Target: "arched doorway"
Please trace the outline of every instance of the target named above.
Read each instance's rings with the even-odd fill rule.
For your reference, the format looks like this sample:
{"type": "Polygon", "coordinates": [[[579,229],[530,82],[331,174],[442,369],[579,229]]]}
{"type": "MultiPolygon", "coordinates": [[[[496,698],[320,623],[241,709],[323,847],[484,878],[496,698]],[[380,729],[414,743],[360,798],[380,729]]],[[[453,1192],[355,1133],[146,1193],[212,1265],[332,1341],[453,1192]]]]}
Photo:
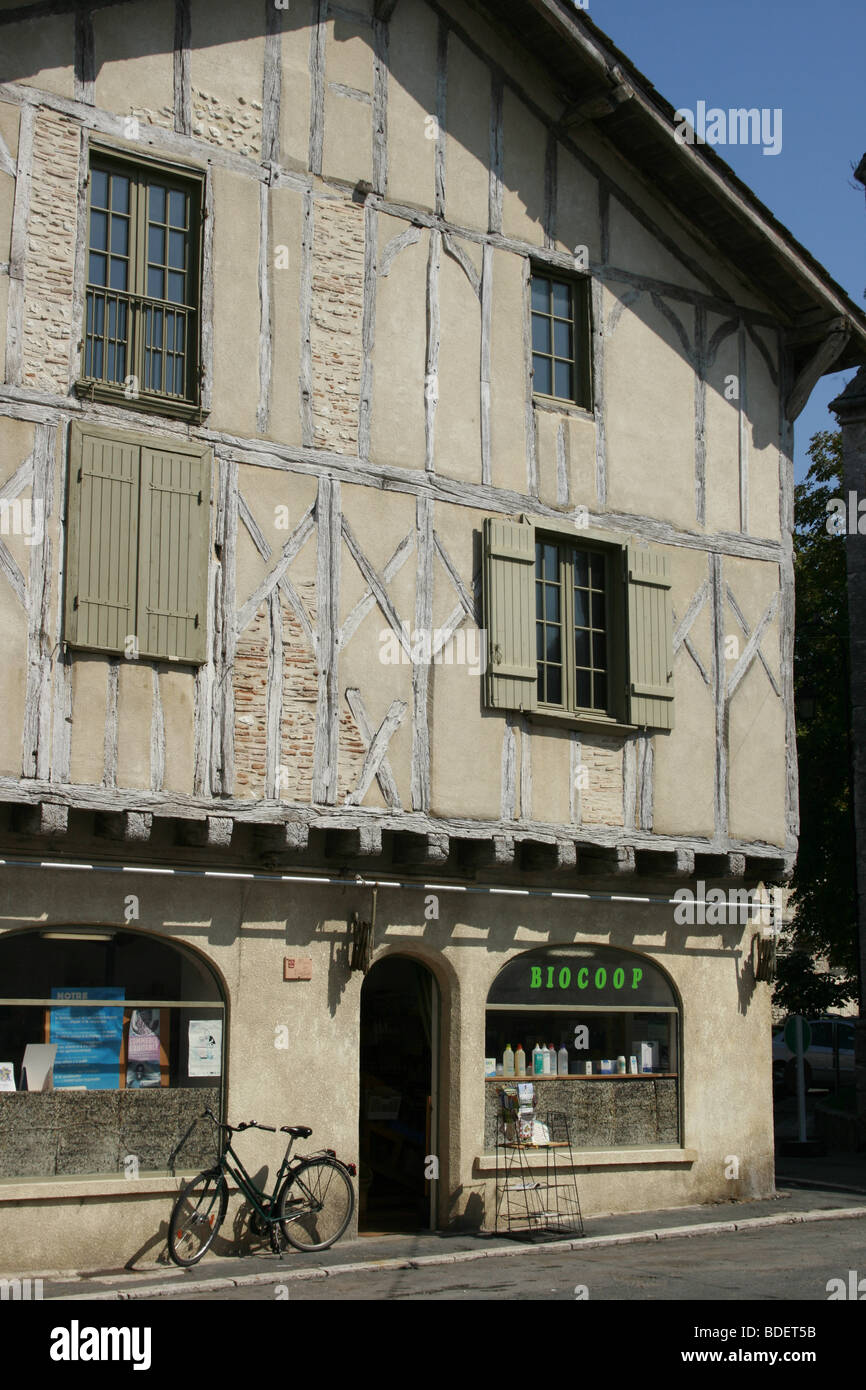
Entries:
{"type": "Polygon", "coordinates": [[[425,965],[407,956],[389,955],[374,964],[365,979],[361,991],[359,1150],[359,1228],[362,1234],[429,1229],[434,1225],[436,1180],[438,1176],[436,1084],[436,1060],[438,1048],[439,996],[435,978],[425,965]]]}

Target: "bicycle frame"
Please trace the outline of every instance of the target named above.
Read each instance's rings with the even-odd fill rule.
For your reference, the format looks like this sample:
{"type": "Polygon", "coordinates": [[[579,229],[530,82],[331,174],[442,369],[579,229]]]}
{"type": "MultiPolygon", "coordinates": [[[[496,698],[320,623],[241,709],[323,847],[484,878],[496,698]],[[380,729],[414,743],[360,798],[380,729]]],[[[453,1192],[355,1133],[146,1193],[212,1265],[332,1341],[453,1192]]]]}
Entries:
{"type": "MultiPolygon", "coordinates": [[[[319,1150],[315,1155],[298,1155],[292,1158],[291,1154],[297,1135],[291,1134],[279,1169],[274,1182],[273,1192],[270,1197],[266,1190],[259,1189],[231,1144],[235,1131],[255,1128],[276,1132],[272,1127],[249,1122],[239,1126],[223,1125],[209,1109],[200,1118],[209,1118],[221,1134],[225,1133],[227,1137],[221,1144],[219,1156],[213,1168],[208,1171],[214,1176],[220,1175],[231,1178],[250,1204],[256,1216],[264,1225],[272,1227],[281,1222],[299,1220],[305,1213],[305,1209],[294,1215],[277,1216],[276,1211],[279,1195],[284,1185],[292,1181],[293,1175],[312,1157],[326,1156],[332,1160],[351,1177],[355,1176],[355,1166],[339,1160],[332,1149],[319,1150]]],[[[310,1200],[315,1200],[301,1182],[300,1186],[310,1200]]]]}
{"type": "Polygon", "coordinates": [[[302,1161],[299,1157],[291,1161],[290,1155],[294,1140],[293,1136],[289,1142],[275,1180],[273,1194],[269,1197],[266,1190],[259,1189],[234,1150],[230,1139],[226,1145],[218,1161],[218,1169],[232,1178],[250,1203],[261,1220],[269,1224],[275,1224],[279,1218],[264,1208],[269,1207],[273,1210],[284,1180],[298,1163],[302,1161]],[[229,1154],[234,1161],[235,1167],[228,1161],[229,1154]],[[260,1205],[260,1199],[265,1205],[260,1205]]]}

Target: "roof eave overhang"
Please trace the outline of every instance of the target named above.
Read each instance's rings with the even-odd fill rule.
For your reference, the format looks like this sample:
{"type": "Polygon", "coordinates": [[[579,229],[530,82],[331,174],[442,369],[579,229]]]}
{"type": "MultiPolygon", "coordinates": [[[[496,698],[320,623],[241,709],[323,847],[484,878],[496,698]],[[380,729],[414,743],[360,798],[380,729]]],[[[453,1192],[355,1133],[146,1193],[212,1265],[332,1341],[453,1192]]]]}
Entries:
{"type": "Polygon", "coordinates": [[[676,111],[618,48],[569,0],[474,0],[476,7],[490,12],[536,54],[565,94],[579,95],[580,108],[589,111],[598,131],[630,165],[651,181],[705,241],[709,241],[738,273],[763,296],[789,332],[797,364],[805,363],[842,325],[841,345],[823,371],[856,367],[866,362],[866,316],[824,269],[735,174],[710,145],[686,144],[676,136],[676,111]]]}

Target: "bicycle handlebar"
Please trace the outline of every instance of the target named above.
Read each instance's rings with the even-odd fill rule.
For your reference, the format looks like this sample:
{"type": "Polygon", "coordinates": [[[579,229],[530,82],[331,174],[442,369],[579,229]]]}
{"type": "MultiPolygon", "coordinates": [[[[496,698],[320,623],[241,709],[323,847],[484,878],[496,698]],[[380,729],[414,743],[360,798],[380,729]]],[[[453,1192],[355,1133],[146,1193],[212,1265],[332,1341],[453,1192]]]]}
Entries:
{"type": "Polygon", "coordinates": [[[247,1122],[243,1122],[235,1126],[231,1126],[227,1124],[221,1124],[210,1109],[206,1107],[206,1110],[202,1113],[201,1118],[210,1118],[217,1128],[228,1130],[230,1133],[243,1131],[249,1128],[256,1128],[266,1131],[276,1133],[276,1127],[269,1126],[260,1124],[254,1121],[247,1122]]]}

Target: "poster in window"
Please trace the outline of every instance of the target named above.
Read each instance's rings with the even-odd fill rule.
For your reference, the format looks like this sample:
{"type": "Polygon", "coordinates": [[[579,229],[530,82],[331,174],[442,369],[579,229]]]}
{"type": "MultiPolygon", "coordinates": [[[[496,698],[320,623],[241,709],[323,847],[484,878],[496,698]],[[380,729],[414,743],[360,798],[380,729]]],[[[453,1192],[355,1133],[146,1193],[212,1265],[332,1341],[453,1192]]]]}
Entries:
{"type": "Polygon", "coordinates": [[[131,1011],[127,1044],[126,1087],[131,1088],[159,1087],[161,1083],[160,1034],[160,1010],[149,1008],[131,1011]]]}
{"type": "Polygon", "coordinates": [[[54,1070],[54,1088],[119,1089],[119,1064],[123,1033],[123,1008],[110,1005],[83,1008],[79,1001],[96,1000],[125,1000],[125,987],[96,986],[77,988],[51,988],[51,998],[59,1003],[50,1009],[50,1042],[58,1047],[54,1070]],[[61,1002],[69,1000],[69,1005],[64,1007],[61,1002]]]}
{"type": "Polygon", "coordinates": [[[221,1058],[222,1020],[204,1020],[198,1019],[189,1021],[189,1040],[188,1073],[190,1077],[212,1077],[221,1075],[221,1058]]]}

